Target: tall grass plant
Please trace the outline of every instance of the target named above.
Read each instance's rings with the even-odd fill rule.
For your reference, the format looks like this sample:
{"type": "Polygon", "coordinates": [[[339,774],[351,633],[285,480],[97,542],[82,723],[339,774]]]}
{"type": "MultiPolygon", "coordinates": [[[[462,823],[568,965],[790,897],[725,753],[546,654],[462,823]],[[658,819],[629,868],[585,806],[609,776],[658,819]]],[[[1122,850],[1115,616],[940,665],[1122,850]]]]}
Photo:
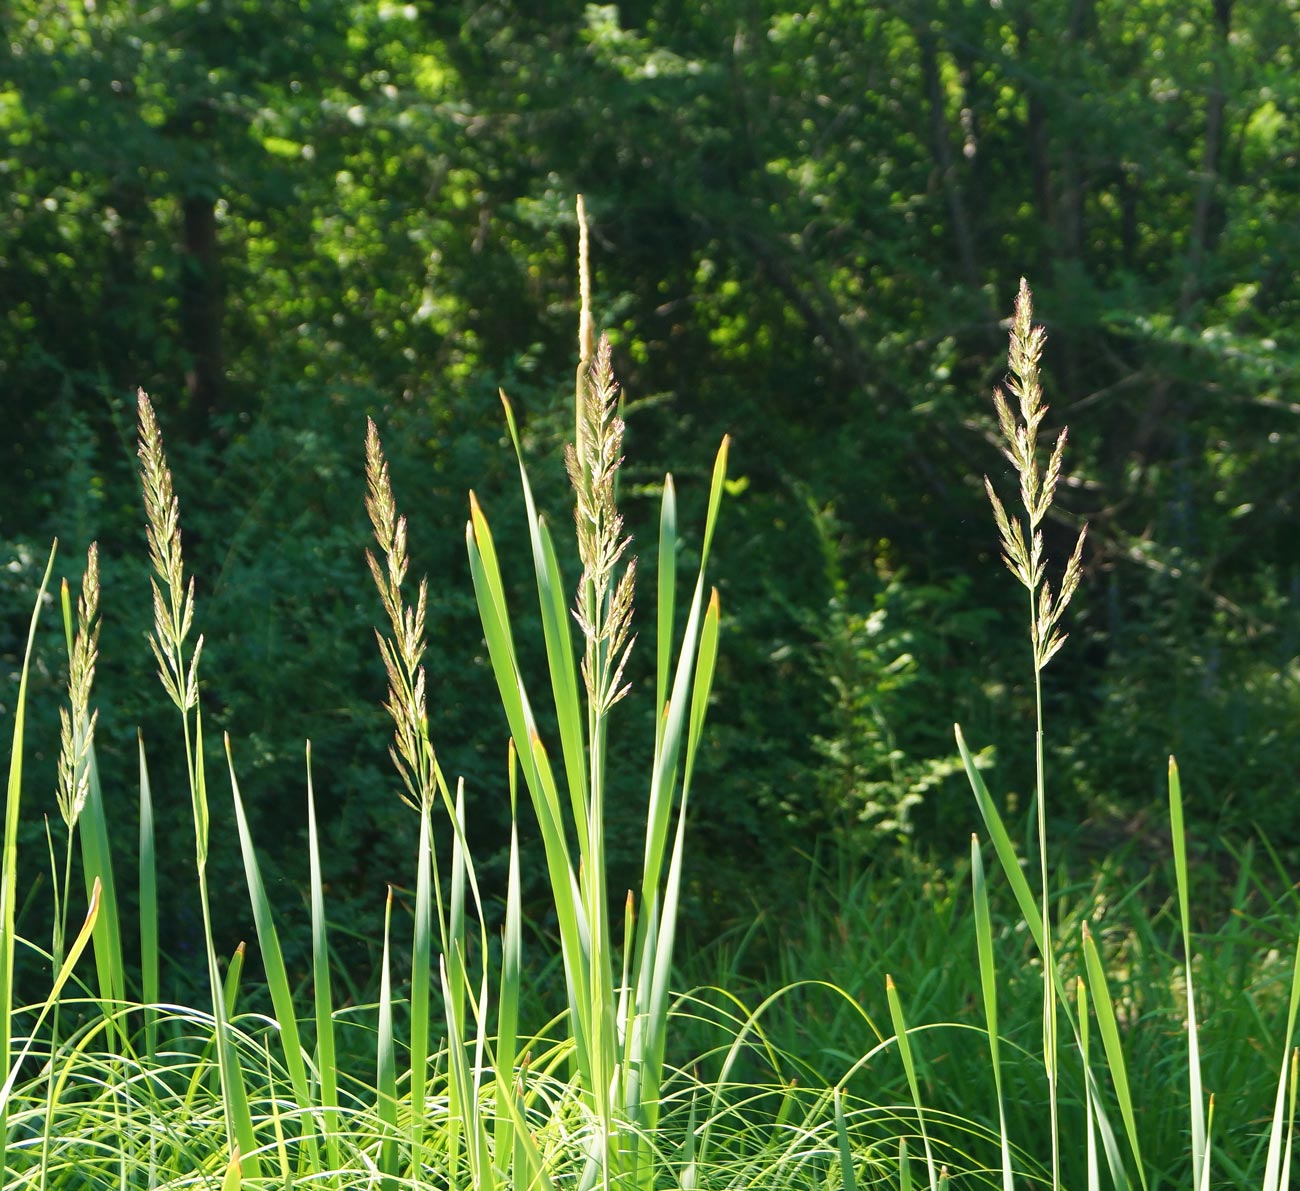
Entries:
{"type": "Polygon", "coordinates": [[[675,955],[694,782],[719,645],[722,609],[706,578],[725,485],[728,442],[713,461],[696,567],[680,603],[678,504],[672,477],[663,480],[652,596],[640,595],[618,498],[624,429],[608,340],[595,337],[583,227],[575,441],[567,454],[580,580],[567,590],[560,542],[534,501],[519,426],[503,394],[504,420],[517,460],[528,544],[498,547],[485,509],[471,492],[465,539],[486,652],[498,693],[503,742],[500,788],[513,822],[500,915],[488,914],[465,783],[446,779],[435,744],[438,694],[425,679],[427,583],[410,584],[411,555],[377,424],[365,429],[366,503],[375,542],[367,557],[386,625],[378,633],[400,795],[412,813],[414,892],[408,921],[389,888],[375,973],[341,972],[332,962],[328,876],[307,746],[303,800],[308,847],[309,971],[294,972],[282,940],[284,916],[263,873],[229,738],[224,781],[210,783],[204,745],[198,601],[183,562],[180,508],[152,401],[139,394],[139,443],[159,680],[179,715],[207,975],[207,999],[193,1008],[168,1003],[160,974],[157,879],[155,799],[141,742],[138,847],[139,955],[127,955],[93,739],[99,584],[93,547],[76,607],[62,596],[70,678],[56,799],[63,835],[47,835],[57,925],[48,947],[17,936],[26,682],[55,555],[44,572],[18,687],[0,866],[0,1131],[6,1188],[590,1188],[847,1188],[886,1186],[1208,1187],[1217,1180],[1278,1191],[1291,1180],[1300,970],[1295,898],[1261,900],[1258,869],[1244,863],[1231,918],[1207,950],[1195,924],[1178,766],[1168,767],[1174,893],[1154,919],[1105,873],[1072,884],[1057,866],[1048,836],[1043,672],[1064,643],[1063,616],[1082,579],[1082,533],[1053,589],[1042,534],[1063,470],[1065,435],[1040,459],[1042,336],[1023,285],[1011,325],[1010,382],[994,403],[1006,455],[1020,481],[1017,513],[987,486],[1007,564],[1029,597],[1029,646],[1037,700],[1033,856],[1024,858],[959,729],[956,738],[987,838],[974,838],[965,872],[936,874],[914,856],[901,869],[816,880],[802,906],[682,964],[675,955]],[[653,654],[654,698],[641,873],[630,894],[611,888],[606,839],[609,775],[625,758],[610,745],[634,647],[653,654]],[[563,1014],[539,1030],[527,977],[519,816],[526,801],[539,827],[565,995],[563,1014]],[[219,956],[206,867],[223,812],[209,795],[227,786],[265,991],[254,999],[244,985],[245,946],[219,956]],[[779,988],[744,988],[744,957],[769,931],[779,988]],[[531,571],[538,615],[528,619],[507,598],[518,572],[531,571]],[[539,634],[547,665],[540,685],[520,660],[523,634],[539,634]],[[27,1005],[16,996],[18,966],[45,972],[48,991],[27,1005]],[[1258,1127],[1251,1120],[1264,1078],[1271,1089],[1258,1127]],[[1272,1072],[1244,1060],[1252,1048],[1272,1058],[1272,1072]],[[370,988],[362,1002],[339,989],[370,988]]]}

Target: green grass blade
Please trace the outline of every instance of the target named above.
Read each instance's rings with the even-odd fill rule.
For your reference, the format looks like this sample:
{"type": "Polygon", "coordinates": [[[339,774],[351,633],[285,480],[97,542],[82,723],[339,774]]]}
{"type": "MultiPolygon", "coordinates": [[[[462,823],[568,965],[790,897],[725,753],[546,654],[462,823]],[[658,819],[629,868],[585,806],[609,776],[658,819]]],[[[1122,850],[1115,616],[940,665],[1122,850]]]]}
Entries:
{"type": "Polygon", "coordinates": [[[7,1118],[9,1102],[21,1067],[39,1033],[40,1027],[52,1008],[57,1004],[60,993],[72,974],[76,964],[92,936],[99,910],[101,891],[99,885],[93,885],[85,919],[56,975],[50,991],[43,1003],[16,1059],[6,1055],[7,1062],[5,1082],[0,1087],[0,1121],[7,1118]]]}
{"type": "Polygon", "coordinates": [[[1288,1110],[1286,1138],[1281,1176],[1281,1185],[1287,1187],[1293,1186],[1291,1179],[1291,1167],[1294,1154],[1294,1142],[1297,1090],[1297,1078],[1300,1067],[1300,1051],[1292,1050],[1289,1068],[1288,1110]]]}
{"type": "Polygon", "coordinates": [[[1024,874],[1016,849],[969,750],[959,725],[954,725],[955,736],[964,768],[1004,874],[1010,884],[1025,923],[1042,955],[1044,951],[1044,940],[1041,918],[1041,908],[1024,874]]]}
{"type": "Polygon", "coordinates": [[[1198,1178],[1205,1165],[1206,1126],[1194,984],[1189,905],[1189,882],[1180,776],[1175,759],[1171,756],[1168,763],[1168,789],[1171,831],[1184,962],[1184,973],[1186,986],[1190,1129],[1192,1145],[1192,1168],[1198,1178]]]}
{"type": "MultiPolygon", "coordinates": [[[[15,704],[10,763],[8,776],[4,823],[3,850],[0,854],[0,1065],[0,1069],[8,1071],[11,1065],[13,996],[15,945],[15,906],[17,895],[17,841],[21,798],[27,685],[39,615],[51,575],[57,547],[57,540],[52,547],[31,614],[15,704]]],[[[0,1106],[0,1168],[3,1168],[8,1139],[6,1095],[0,1106]]]]}
{"type": "Polygon", "coordinates": [[[239,1191],[242,1186],[242,1168],[240,1158],[240,1147],[234,1146],[221,1183],[221,1191],[239,1191]]]}
{"type": "Polygon", "coordinates": [[[1145,1167],[1142,1157],[1134,1109],[1120,1036],[1103,964],[1093,936],[1085,924],[1083,928],[1083,947],[1088,978],[1092,989],[1092,1001],[1112,1083],[1133,1156],[1137,1166],[1139,1180],[1143,1188],[1147,1187],[1145,1167]]]}
{"type": "Polygon", "coordinates": [[[716,456],[711,479],[707,516],[701,553],[700,571],[704,571],[710,551],[724,488],[731,440],[729,435],[723,437],[716,456]]]}
{"type": "MultiPolygon", "coordinates": [[[[1030,888],[1020,865],[1015,847],[970,753],[959,725],[954,725],[955,735],[967,777],[986,825],[1003,873],[1010,885],[1021,912],[1022,919],[1042,954],[1044,945],[1041,908],[1030,888]]],[[[1097,1111],[1097,1121],[1113,1185],[1121,1191],[1129,1186],[1114,1129],[1094,1086],[1094,1101],[1097,1111]]],[[[1044,957],[1044,961],[1051,973],[1062,1009],[1078,1044],[1080,1039],[1080,1026],[1070,1005],[1055,957],[1044,957]]]]}
{"type": "MultiPolygon", "coordinates": [[[[309,1089],[309,1081],[300,1040],[296,1011],[278,933],[249,828],[234,766],[230,740],[227,733],[225,744],[240,847],[266,981],[283,1042],[284,1056],[295,1098],[306,1126],[310,1120],[309,1110],[312,1105],[309,1089]]],[[[309,1135],[306,1141],[309,1155],[315,1151],[315,1138],[309,1135]]]]}
{"type": "Polygon", "coordinates": [[[160,1001],[160,964],[155,835],[152,796],[143,737],[138,732],[138,754],[140,799],[139,822],[139,870],[138,885],[139,895],[141,984],[144,1009],[146,1053],[151,1065],[157,1053],[158,1012],[156,1007],[160,1001]]]}
{"type": "Polygon", "coordinates": [[[77,824],[83,860],[83,872],[88,896],[96,878],[101,882],[101,906],[95,931],[94,952],[101,999],[109,1005],[116,1006],[126,1002],[126,978],[119,915],[108,830],[93,743],[88,750],[88,781],[86,802],[77,824]]]}
{"type": "Polygon", "coordinates": [[[997,1103],[1002,1184],[1004,1191],[1013,1191],[1011,1156],[1004,1101],[998,1015],[996,968],[993,954],[991,920],[983,862],[976,835],[971,836],[972,886],[981,989],[997,1103]]]}
{"type": "Polygon", "coordinates": [[[429,1029],[433,915],[432,908],[432,840],[429,806],[421,806],[418,838],[416,896],[412,944],[410,1048],[410,1099],[412,1160],[417,1170],[421,1161],[429,1051],[429,1029]]]}
{"type": "Polygon", "coordinates": [[[246,943],[241,941],[237,946],[228,965],[223,988],[223,1004],[227,1022],[235,1015],[239,989],[246,957],[246,943]]]}
{"type": "Polygon", "coordinates": [[[834,1115],[839,1152],[840,1166],[840,1181],[843,1191],[857,1191],[857,1182],[849,1135],[844,1113],[841,1088],[836,1087],[833,1093],[834,1115]]]}
{"type": "MultiPolygon", "coordinates": [[[[112,861],[94,745],[92,740],[86,748],[86,798],[76,825],[80,840],[83,863],[83,878],[88,899],[96,878],[101,882],[100,908],[94,937],[94,954],[100,998],[109,1008],[107,1013],[125,1048],[126,1040],[113,1007],[126,1001],[126,978],[112,861]]],[[[67,655],[70,667],[73,663],[76,620],[72,606],[68,582],[61,583],[60,598],[67,655]]],[[[74,726],[74,739],[84,740],[92,728],[83,717],[82,722],[74,726]]]]}
{"type": "Polygon", "coordinates": [[[1087,1191],[1100,1191],[1100,1181],[1096,1145],[1096,1104],[1094,1094],[1094,1085],[1090,1078],[1089,1018],[1087,983],[1081,975],[1076,982],[1079,1028],[1079,1046],[1081,1059],[1085,1073],[1084,1086],[1084,1099],[1086,1130],[1087,1191]]]}
{"type": "Polygon", "coordinates": [[[671,474],[665,477],[661,504],[658,555],[657,621],[656,644],[656,692],[655,703],[657,732],[663,723],[663,707],[667,696],[675,611],[676,569],[678,545],[675,490],[671,474]]]}
{"type": "Polygon", "coordinates": [[[916,1113],[925,1153],[927,1171],[932,1191],[938,1191],[938,1176],[935,1166],[917,1077],[915,1060],[900,1000],[892,976],[886,974],[886,993],[891,1019],[911,1096],[916,1113]]]}
{"type": "Polygon", "coordinates": [[[1297,1015],[1300,1010],[1300,937],[1298,935],[1293,963],[1291,987],[1281,1066],[1269,1134],[1269,1142],[1262,1191],[1281,1191],[1287,1184],[1282,1181],[1281,1172],[1284,1138],[1287,1128],[1285,1108],[1291,1055],[1297,1015]]]}
{"type": "MultiPolygon", "coordinates": [[[[393,1002],[390,949],[393,896],[389,885],[385,906],[378,1012],[376,1058],[376,1114],[387,1130],[380,1146],[379,1168],[382,1176],[396,1175],[397,1156],[398,1104],[396,1081],[396,1060],[393,1021],[393,1002]]],[[[391,1177],[386,1177],[383,1184],[386,1191],[396,1186],[391,1177]]]]}
{"type": "Polygon", "coordinates": [[[503,927],[501,967],[497,1019],[496,1060],[496,1091],[495,1152],[499,1161],[512,1152],[514,1124],[508,1107],[514,1095],[515,1067],[517,1058],[519,1009],[522,979],[522,903],[517,814],[517,756],[512,741],[509,746],[508,761],[511,822],[505,915],[503,927]]]}
{"type": "Polygon", "coordinates": [[[586,757],[583,741],[584,714],[580,694],[567,599],[552,537],[543,519],[538,515],[523,459],[522,449],[510,402],[501,394],[505,416],[518,463],[537,586],[545,647],[564,764],[579,838],[587,836],[585,793],[587,788],[586,757]]]}
{"type": "Polygon", "coordinates": [[[332,1168],[339,1168],[338,1131],[338,1097],[332,990],[329,963],[328,938],[309,743],[306,752],[308,825],[309,877],[312,937],[313,991],[316,1043],[315,1055],[321,1111],[321,1130],[325,1138],[328,1160],[332,1168]]]}

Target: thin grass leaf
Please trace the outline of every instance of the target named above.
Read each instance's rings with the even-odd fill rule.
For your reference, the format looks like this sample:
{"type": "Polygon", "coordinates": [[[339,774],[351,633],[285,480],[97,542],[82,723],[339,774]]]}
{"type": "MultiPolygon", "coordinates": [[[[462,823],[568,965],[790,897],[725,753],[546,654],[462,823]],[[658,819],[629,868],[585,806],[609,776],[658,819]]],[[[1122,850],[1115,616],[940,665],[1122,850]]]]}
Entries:
{"type": "Polygon", "coordinates": [[[45,1019],[53,1007],[58,1004],[60,994],[92,936],[100,905],[101,888],[97,885],[93,887],[85,919],[54,979],[50,992],[42,1003],[25,1041],[16,1059],[6,1054],[7,1065],[5,1082],[0,1087],[0,1121],[7,1119],[10,1099],[19,1073],[23,1063],[29,1053],[45,1019]]]}
{"type": "Polygon", "coordinates": [[[1288,1127],[1286,1117],[1286,1097],[1290,1067],[1289,1058],[1291,1054],[1297,1015],[1300,1010],[1300,936],[1298,934],[1292,970],[1292,977],[1284,1045],[1282,1049],[1283,1056],[1269,1133],[1269,1140],[1262,1191],[1280,1191],[1286,1184],[1282,1179],[1281,1172],[1284,1137],[1288,1127]]]}
{"type": "Polygon", "coordinates": [[[242,1186],[242,1170],[239,1147],[236,1145],[232,1150],[230,1159],[227,1165],[221,1184],[221,1191],[239,1191],[242,1186]]]}
{"type": "MultiPolygon", "coordinates": [[[[659,531],[656,642],[656,689],[655,700],[657,737],[662,728],[664,703],[667,697],[674,625],[678,542],[675,489],[671,475],[665,475],[661,502],[659,531]]],[[[661,741],[656,739],[656,750],[661,746],[661,741]]]]}
{"type": "MultiPolygon", "coordinates": [[[[57,539],[52,547],[31,613],[15,702],[11,751],[7,788],[4,823],[3,852],[0,856],[0,1063],[5,1071],[10,1070],[12,1053],[13,1002],[15,939],[15,914],[17,895],[17,852],[19,813],[21,800],[27,686],[39,616],[51,575],[57,548],[57,539]]],[[[7,1110],[8,1098],[7,1094],[0,1103],[0,1168],[3,1168],[8,1143],[7,1110]]]]}
{"type": "MultiPolygon", "coordinates": [[[[398,1102],[396,1080],[396,1059],[393,1022],[393,1001],[390,952],[393,891],[389,885],[385,905],[376,1044],[376,1114],[387,1130],[380,1145],[379,1168],[384,1177],[396,1175],[398,1154],[398,1102]]],[[[390,1177],[385,1177],[383,1183],[384,1191],[393,1191],[397,1183],[390,1177]]]]}
{"type": "Polygon", "coordinates": [[[1142,1187],[1146,1188],[1147,1182],[1126,1066],[1117,1022],[1101,957],[1091,932],[1085,923],[1082,933],[1085,963],[1092,990],[1092,1001],[1112,1083],[1142,1187]]]}
{"type": "Polygon", "coordinates": [[[234,767],[230,739],[227,733],[224,739],[240,847],[267,985],[283,1042],[284,1054],[295,1099],[308,1132],[305,1141],[309,1158],[316,1164],[316,1140],[310,1130],[312,1101],[299,1033],[295,1006],[277,930],[250,832],[234,767]]]}
{"type": "Polygon", "coordinates": [[[157,1053],[158,1011],[156,1007],[160,1001],[158,908],[154,817],[150,782],[142,733],[137,732],[139,779],[139,855],[138,880],[141,980],[144,1009],[146,1055],[152,1067],[157,1053]]]}
{"type": "Polygon", "coordinates": [[[843,1191],[857,1191],[857,1182],[851,1147],[850,1138],[844,1114],[842,1090],[837,1086],[834,1090],[834,1116],[839,1154],[840,1181],[843,1191]]]}
{"type": "Polygon", "coordinates": [[[888,1005],[900,1056],[915,1110],[925,1152],[926,1166],[932,1191],[937,1191],[938,1180],[916,1072],[916,1065],[900,1000],[892,976],[886,974],[886,992],[888,1005]]]}
{"type": "Polygon", "coordinates": [[[496,1112],[494,1150],[498,1156],[512,1153],[514,1126],[508,1103],[514,1098],[515,1068],[517,1057],[519,1008],[522,980],[522,902],[517,819],[517,800],[518,760],[512,739],[508,748],[508,766],[511,821],[505,916],[503,927],[501,970],[498,1000],[496,1053],[496,1112]]]}
{"type": "Polygon", "coordinates": [[[1085,1072],[1084,1087],[1084,1100],[1086,1131],[1087,1191],[1100,1191],[1100,1181],[1096,1145],[1096,1108],[1092,1081],[1087,1077],[1091,1070],[1090,1055],[1090,1022],[1086,979],[1079,975],[1076,982],[1079,1028],[1079,1048],[1081,1060],[1085,1072]]]}
{"type": "Polygon", "coordinates": [[[522,449],[511,405],[503,392],[501,398],[518,464],[537,585],[545,648],[565,769],[579,839],[588,833],[584,795],[588,783],[582,733],[583,716],[577,678],[577,662],[569,629],[568,602],[553,541],[547,525],[538,514],[524,464],[522,449]]]}
{"type": "Polygon", "coordinates": [[[325,1140],[328,1162],[333,1170],[340,1166],[337,1067],[334,1028],[334,1010],[330,973],[327,927],[311,764],[311,750],[308,742],[306,749],[309,873],[312,940],[313,1000],[316,1035],[315,1064],[319,1084],[320,1128],[325,1140]]]}
{"type": "MultiPolygon", "coordinates": [[[[1011,887],[1022,915],[1022,921],[1034,940],[1055,985],[1060,1005],[1075,1036],[1076,1044],[1080,1044],[1080,1026],[1071,1007],[1055,956],[1045,956],[1042,912],[1021,867],[1016,849],[964,739],[960,725],[954,725],[955,736],[965,771],[1003,872],[1011,887]]],[[[1112,1183],[1121,1191],[1129,1185],[1114,1129],[1094,1084],[1092,1090],[1098,1125],[1112,1183]]]]}
{"type": "Polygon", "coordinates": [[[1205,1168],[1206,1126],[1194,984],[1189,903],[1190,884],[1187,867],[1186,842],[1179,770],[1173,756],[1168,761],[1168,791],[1172,844],[1174,857],[1177,895],[1183,950],[1187,1005],[1187,1024],[1190,1129],[1192,1145],[1192,1170],[1198,1174],[1205,1168]]]}
{"type": "Polygon", "coordinates": [[[1006,1119],[1000,1052],[996,971],[992,943],[991,918],[983,863],[977,837],[971,834],[971,872],[981,990],[997,1104],[1001,1171],[1003,1191],[1014,1191],[1009,1137],[1006,1119]]]}

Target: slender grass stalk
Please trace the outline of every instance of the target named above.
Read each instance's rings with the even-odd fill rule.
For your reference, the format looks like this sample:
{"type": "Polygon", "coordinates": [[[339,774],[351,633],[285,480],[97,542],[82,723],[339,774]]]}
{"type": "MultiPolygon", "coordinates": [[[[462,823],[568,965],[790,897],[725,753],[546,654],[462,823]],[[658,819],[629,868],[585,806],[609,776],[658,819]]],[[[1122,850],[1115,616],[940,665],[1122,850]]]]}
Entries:
{"type": "Polygon", "coordinates": [[[1196,1005],[1189,903],[1189,882],[1180,776],[1176,760],[1171,755],[1168,765],[1168,791],[1172,845],[1175,865],[1175,879],[1183,952],[1186,995],[1191,1153],[1196,1191],[1200,1191],[1201,1180],[1208,1175],[1208,1148],[1196,1005]]]}
{"type": "Polygon", "coordinates": [[[485,515],[472,493],[466,537],[480,617],[499,694],[542,834],[559,931],[568,998],[574,1060],[586,1105],[599,1127],[588,1152],[583,1185],[628,1177],[636,1187],[649,1177],[642,1139],[658,1120],[668,988],[684,847],[684,822],[690,779],[711,683],[720,615],[716,596],[705,605],[704,573],[725,477],[726,440],[714,466],[699,575],[674,670],[672,666],[676,532],[675,492],[666,480],[661,515],[656,728],[639,914],[625,916],[635,923],[636,939],[630,953],[615,946],[610,920],[604,845],[605,780],[609,713],[626,692],[623,676],[632,638],[633,566],[620,569],[628,544],[615,497],[623,436],[607,339],[592,352],[584,211],[580,204],[580,349],[575,442],[565,455],[576,502],[575,520],[582,571],[573,613],[585,641],[580,664],[576,665],[556,551],[548,527],[535,508],[515,419],[503,394],[507,425],[517,452],[568,798],[564,801],[537,726],[515,651],[498,555],[485,515]],[[623,988],[613,986],[621,955],[631,955],[623,988]],[[578,853],[575,865],[565,821],[566,800],[578,853]]]}
{"type": "MultiPolygon", "coordinates": [[[[1100,1176],[1096,1145],[1096,1121],[1097,1109],[1091,1080],[1084,1078],[1084,1100],[1086,1135],[1086,1175],[1088,1191],[1100,1191],[1100,1176]]],[[[1082,974],[1076,980],[1076,1001],[1078,1006],[1079,1044],[1080,1057],[1085,1073],[1090,1072],[1090,1053],[1089,1014],[1087,984],[1082,974]]]]}
{"type": "Polygon", "coordinates": [[[991,918],[982,857],[976,835],[971,836],[971,866],[973,898],[981,988],[998,1113],[1002,1191],[1014,1191],[1009,1134],[1006,1116],[1000,1048],[996,973],[993,951],[991,918]]]}
{"type": "Polygon", "coordinates": [[[311,1111],[313,1103],[298,1027],[296,1009],[274,917],[249,828],[234,766],[231,742],[227,733],[225,744],[239,842],[267,986],[283,1040],[284,1053],[294,1097],[301,1116],[306,1154],[313,1170],[319,1165],[311,1111]]]}
{"type": "Polygon", "coordinates": [[[339,1127],[339,1103],[334,1021],[334,1005],[330,973],[328,934],[310,751],[310,744],[306,751],[307,782],[309,876],[312,940],[313,1002],[316,1038],[315,1063],[319,1091],[320,1125],[325,1141],[328,1162],[333,1169],[338,1169],[340,1157],[337,1138],[339,1127]]]}
{"type": "Polygon", "coordinates": [[[198,674],[203,638],[200,634],[190,652],[186,646],[194,614],[194,581],[185,586],[179,517],[179,499],[175,496],[158,423],[149,397],[141,389],[138,394],[139,448],[150,557],[155,576],[151,578],[155,627],[150,640],[164,690],[180,712],[195,834],[195,854],[221,1086],[230,1150],[241,1149],[248,1174],[256,1174],[255,1141],[242,1070],[228,1029],[223,982],[213,940],[211,906],[207,876],[209,821],[198,674]]]}
{"type": "Polygon", "coordinates": [[[145,1052],[152,1068],[157,1056],[158,1006],[160,999],[160,954],[158,924],[157,867],[152,794],[142,734],[137,734],[140,801],[139,824],[138,895],[139,899],[141,987],[144,1004],[145,1052]]]}
{"type": "MultiPolygon", "coordinates": [[[[57,541],[53,544],[37,593],[29,625],[15,704],[11,752],[6,794],[3,847],[0,857],[0,1064],[6,1073],[18,1070],[12,1062],[15,934],[19,813],[21,800],[27,687],[38,620],[52,571],[57,548],[57,541]]],[[[0,1101],[0,1169],[7,1169],[8,1127],[8,1091],[0,1101]]]]}
{"type": "Polygon", "coordinates": [[[393,1177],[397,1172],[398,1105],[393,1017],[393,997],[391,975],[390,947],[393,894],[389,885],[385,906],[376,1046],[376,1113],[385,1130],[380,1146],[378,1164],[384,1191],[391,1191],[396,1185],[393,1177]]]}
{"type": "Polygon", "coordinates": [[[1085,923],[1082,929],[1083,950],[1091,993],[1092,1006],[1097,1020],[1098,1029],[1128,1140],[1137,1168],[1139,1180],[1144,1191],[1147,1187],[1146,1168],[1142,1156],[1134,1106],[1118,1024],[1103,963],[1093,934],[1085,923]]]}
{"type": "Polygon", "coordinates": [[[1046,824],[1046,790],[1043,743],[1042,670],[1067,639],[1059,630],[1060,619],[1079,584],[1085,530],[1080,533],[1055,597],[1045,577],[1041,524],[1053,502],[1068,433],[1062,429],[1052,450],[1045,473],[1039,470],[1038,429],[1048,409],[1043,403],[1038,368],[1046,333],[1032,324],[1032,299],[1028,286],[1022,278],[1013,316],[1010,340],[1008,391],[1018,399],[1019,422],[1000,388],[994,391],[994,401],[1006,456],[1018,474],[1024,517],[1009,517],[991,482],[985,477],[986,490],[994,512],[1007,566],[1028,592],[1035,693],[1035,806],[1040,877],[1040,910],[1044,969],[1043,994],[1043,1042],[1052,1126],[1054,1191],[1060,1187],[1057,997],[1055,982],[1046,970],[1055,963],[1050,912],[1046,824]]]}

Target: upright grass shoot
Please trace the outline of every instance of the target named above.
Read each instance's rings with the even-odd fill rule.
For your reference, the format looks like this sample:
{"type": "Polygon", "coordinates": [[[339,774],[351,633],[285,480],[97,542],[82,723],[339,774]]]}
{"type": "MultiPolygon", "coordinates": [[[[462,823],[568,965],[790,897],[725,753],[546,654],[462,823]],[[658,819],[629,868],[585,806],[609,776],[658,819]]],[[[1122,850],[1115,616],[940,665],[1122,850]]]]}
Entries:
{"type": "Polygon", "coordinates": [[[245,1173],[256,1173],[255,1140],[243,1075],[228,1026],[225,989],[215,949],[207,874],[209,842],[209,814],[197,669],[204,641],[200,634],[191,650],[187,644],[194,616],[194,581],[185,584],[178,501],[175,496],[158,423],[148,396],[141,390],[138,395],[139,449],[149,552],[154,574],[151,578],[155,631],[150,639],[163,689],[180,712],[195,839],[195,853],[215,1037],[229,1149],[242,1152],[245,1173]]]}
{"type": "Polygon", "coordinates": [[[672,479],[665,480],[662,503],[657,664],[656,740],[650,782],[639,915],[630,914],[621,958],[610,921],[604,846],[606,745],[609,715],[625,692],[624,669],[632,641],[633,566],[618,570],[628,545],[616,499],[622,437],[609,344],[604,337],[592,352],[585,228],[580,205],[581,355],[577,390],[576,441],[567,455],[582,572],[573,613],[584,639],[581,663],[576,666],[563,583],[551,531],[535,508],[514,416],[503,394],[507,423],[518,458],[567,796],[562,795],[537,724],[517,656],[497,551],[485,514],[474,497],[466,535],[475,590],[497,688],[541,830],[561,941],[575,1063],[584,1098],[598,1126],[589,1144],[583,1182],[645,1187],[653,1179],[645,1136],[658,1121],[668,997],[690,779],[711,686],[720,614],[716,593],[705,608],[704,574],[723,487],[727,450],[725,439],[713,469],[699,575],[668,690],[673,647],[676,516],[672,479]],[[578,844],[576,866],[569,844],[569,830],[578,844]]]}

